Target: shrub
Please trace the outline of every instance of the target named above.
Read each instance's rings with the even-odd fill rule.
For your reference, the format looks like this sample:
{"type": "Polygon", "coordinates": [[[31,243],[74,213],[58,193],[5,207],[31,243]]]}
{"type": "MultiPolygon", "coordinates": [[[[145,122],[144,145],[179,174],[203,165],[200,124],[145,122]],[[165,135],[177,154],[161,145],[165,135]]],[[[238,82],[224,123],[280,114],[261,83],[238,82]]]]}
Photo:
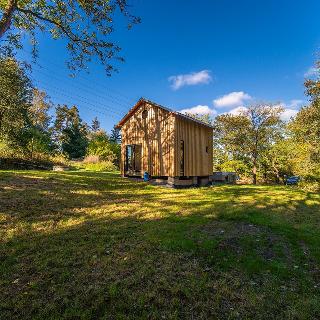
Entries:
{"type": "Polygon", "coordinates": [[[90,163],[84,163],[83,167],[84,167],[85,170],[92,171],[97,171],[101,172],[102,171],[106,171],[110,172],[111,171],[115,171],[116,169],[115,165],[110,161],[100,161],[102,162],[90,163]]]}
{"type": "Polygon", "coordinates": [[[84,164],[92,164],[99,163],[100,161],[100,157],[97,155],[88,155],[90,156],[86,156],[83,161],[84,164]]]}
{"type": "Polygon", "coordinates": [[[70,162],[66,155],[60,154],[56,154],[51,156],[50,157],[50,161],[54,163],[54,164],[61,165],[70,165],[70,162]]]}
{"type": "Polygon", "coordinates": [[[114,164],[114,166],[119,167],[120,155],[120,145],[114,142],[110,141],[108,135],[103,131],[98,131],[92,136],[87,149],[87,156],[85,162],[96,163],[100,161],[110,162],[114,164]],[[94,160],[90,160],[90,157],[99,157],[94,160]]]}

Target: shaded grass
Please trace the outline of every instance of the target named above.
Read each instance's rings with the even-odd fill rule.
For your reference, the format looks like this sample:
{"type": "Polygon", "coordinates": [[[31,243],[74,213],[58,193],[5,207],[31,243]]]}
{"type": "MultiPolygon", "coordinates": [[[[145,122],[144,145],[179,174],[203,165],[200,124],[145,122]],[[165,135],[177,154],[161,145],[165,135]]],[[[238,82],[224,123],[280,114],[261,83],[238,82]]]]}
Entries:
{"type": "Polygon", "coordinates": [[[239,186],[225,185],[208,188],[177,190],[158,187],[119,178],[115,173],[65,172],[60,173],[32,171],[24,172],[0,171],[0,290],[2,297],[0,301],[0,319],[91,319],[95,318],[114,319],[206,319],[210,318],[229,319],[314,319],[320,314],[320,195],[282,186],[239,186]]]}

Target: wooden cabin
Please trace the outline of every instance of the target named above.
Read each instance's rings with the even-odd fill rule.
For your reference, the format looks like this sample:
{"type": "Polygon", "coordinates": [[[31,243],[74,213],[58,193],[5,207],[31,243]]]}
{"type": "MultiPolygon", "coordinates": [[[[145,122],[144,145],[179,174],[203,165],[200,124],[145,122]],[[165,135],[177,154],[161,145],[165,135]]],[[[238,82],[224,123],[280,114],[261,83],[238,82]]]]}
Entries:
{"type": "Polygon", "coordinates": [[[152,178],[160,177],[168,180],[170,184],[178,185],[199,184],[205,184],[212,175],[213,167],[213,131],[210,125],[178,112],[174,111],[148,100],[141,98],[136,104],[118,124],[117,127],[121,129],[122,136],[121,153],[121,174],[124,176],[135,176],[142,177],[146,171],[152,178]]]}

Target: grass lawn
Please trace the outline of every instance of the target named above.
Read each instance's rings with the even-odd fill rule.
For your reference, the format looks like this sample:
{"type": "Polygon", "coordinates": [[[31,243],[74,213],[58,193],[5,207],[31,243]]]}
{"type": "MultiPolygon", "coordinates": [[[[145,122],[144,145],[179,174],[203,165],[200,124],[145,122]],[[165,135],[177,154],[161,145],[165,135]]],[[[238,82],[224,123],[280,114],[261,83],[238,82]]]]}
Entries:
{"type": "Polygon", "coordinates": [[[15,172],[0,171],[0,319],[211,319],[320,319],[320,195],[282,186],[238,186],[228,185],[180,190],[157,187],[120,178],[115,174],[76,171],[59,173],[32,171],[15,172]]]}

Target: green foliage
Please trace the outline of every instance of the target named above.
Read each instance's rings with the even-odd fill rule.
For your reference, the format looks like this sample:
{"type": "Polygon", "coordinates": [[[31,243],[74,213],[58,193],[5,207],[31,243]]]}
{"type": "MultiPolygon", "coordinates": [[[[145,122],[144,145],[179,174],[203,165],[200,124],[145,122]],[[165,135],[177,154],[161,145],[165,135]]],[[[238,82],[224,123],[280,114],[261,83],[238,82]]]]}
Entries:
{"type": "Polygon", "coordinates": [[[120,144],[121,142],[121,132],[120,128],[118,128],[115,126],[114,126],[111,132],[110,137],[110,141],[116,143],[116,144],[120,144]]]}
{"type": "Polygon", "coordinates": [[[188,116],[197,120],[201,121],[210,125],[212,125],[213,120],[211,116],[209,115],[211,114],[204,114],[192,113],[186,112],[188,113],[184,113],[188,116]]]}
{"type": "Polygon", "coordinates": [[[49,110],[51,109],[53,105],[46,93],[35,88],[33,91],[33,96],[32,103],[30,107],[28,115],[31,126],[28,132],[29,139],[26,148],[28,154],[31,159],[35,157],[42,157],[49,154],[54,150],[54,146],[52,142],[52,131],[50,127],[51,122],[52,118],[49,114],[49,110]]]}
{"type": "Polygon", "coordinates": [[[114,161],[114,160],[116,156],[112,149],[112,145],[110,142],[109,138],[105,132],[101,130],[92,135],[91,139],[88,145],[87,151],[87,155],[94,155],[98,156],[102,160],[114,161]]]}
{"type": "Polygon", "coordinates": [[[219,171],[234,172],[235,172],[240,176],[245,176],[245,177],[250,175],[251,169],[247,163],[241,160],[229,160],[224,162],[219,165],[219,171]]]}
{"type": "Polygon", "coordinates": [[[112,42],[111,35],[114,30],[114,15],[118,14],[118,9],[128,20],[128,27],[140,22],[140,19],[133,16],[128,12],[128,5],[127,0],[98,0],[86,1],[82,0],[72,1],[21,0],[0,0],[0,11],[1,15],[0,24],[0,39],[4,40],[2,49],[6,49],[7,52],[11,52],[15,48],[21,48],[22,44],[22,35],[29,35],[33,46],[33,54],[36,58],[37,52],[37,37],[40,31],[49,35],[54,40],[61,39],[66,45],[66,47],[70,54],[70,58],[68,65],[71,70],[75,70],[79,68],[85,68],[88,62],[95,58],[99,60],[104,66],[108,76],[116,69],[111,62],[112,59],[123,61],[123,58],[118,55],[120,50],[119,46],[112,42]]]}
{"type": "Polygon", "coordinates": [[[29,129],[28,133],[29,139],[28,137],[28,142],[26,145],[26,151],[30,159],[42,157],[43,155],[50,154],[53,150],[53,148],[50,134],[39,129],[40,128],[33,127],[29,129]]]}
{"type": "Polygon", "coordinates": [[[8,145],[6,141],[1,141],[0,139],[0,158],[9,158],[13,156],[15,152],[14,152],[13,148],[12,148],[8,145]]]}
{"type": "Polygon", "coordinates": [[[62,148],[63,153],[67,154],[69,158],[80,158],[85,156],[88,143],[87,136],[86,138],[86,134],[81,128],[77,126],[71,125],[72,126],[63,130],[64,139],[61,146],[62,148]]]}
{"type": "Polygon", "coordinates": [[[87,126],[82,121],[79,115],[79,112],[76,106],[69,108],[65,105],[58,105],[56,109],[56,118],[54,124],[54,138],[59,150],[64,153],[70,158],[80,158],[85,156],[88,144],[87,131],[87,126]]]}
{"type": "Polygon", "coordinates": [[[96,163],[85,163],[81,166],[83,166],[85,170],[92,171],[103,172],[103,171],[107,172],[111,172],[116,171],[116,166],[110,161],[100,161],[96,163]]]}
{"type": "Polygon", "coordinates": [[[306,181],[317,181],[320,177],[320,169],[319,171],[320,163],[320,60],[317,64],[318,72],[318,76],[314,79],[305,81],[306,92],[310,99],[310,105],[303,107],[298,113],[295,119],[289,124],[288,128],[297,149],[301,148],[303,145],[302,156],[300,156],[299,167],[296,171],[297,172],[306,178],[306,181]]]}
{"type": "Polygon", "coordinates": [[[317,72],[316,76],[314,79],[310,79],[306,80],[305,85],[306,89],[306,93],[310,98],[312,103],[313,102],[319,102],[320,100],[320,62],[319,60],[316,64],[316,68],[317,72]]]}
{"type": "Polygon", "coordinates": [[[100,123],[97,117],[96,117],[92,120],[91,129],[94,133],[95,132],[99,131],[101,129],[100,124],[100,123]]]}
{"type": "Polygon", "coordinates": [[[33,126],[44,132],[49,131],[52,118],[49,114],[50,109],[53,107],[53,103],[50,100],[46,92],[40,90],[36,88],[33,89],[32,99],[32,103],[29,110],[29,117],[33,126]]]}
{"type": "Polygon", "coordinates": [[[228,160],[238,160],[245,161],[252,170],[253,183],[257,183],[257,172],[261,156],[271,147],[274,142],[282,136],[283,132],[283,123],[280,119],[280,115],[283,110],[279,107],[266,104],[255,105],[250,106],[239,115],[231,115],[229,114],[217,116],[214,122],[214,146],[216,150],[224,150],[228,160]]]}
{"type": "Polygon", "coordinates": [[[31,106],[32,98],[32,84],[27,74],[25,66],[19,63],[15,59],[0,57],[0,140],[4,141],[9,146],[20,150],[25,148],[28,141],[28,130],[30,127],[29,111],[31,106]]]}
{"type": "Polygon", "coordinates": [[[100,160],[107,161],[112,163],[117,167],[119,167],[120,159],[121,145],[111,140],[111,138],[102,130],[98,131],[93,134],[91,134],[91,139],[89,142],[87,150],[87,155],[94,155],[99,156],[100,160]]]}

